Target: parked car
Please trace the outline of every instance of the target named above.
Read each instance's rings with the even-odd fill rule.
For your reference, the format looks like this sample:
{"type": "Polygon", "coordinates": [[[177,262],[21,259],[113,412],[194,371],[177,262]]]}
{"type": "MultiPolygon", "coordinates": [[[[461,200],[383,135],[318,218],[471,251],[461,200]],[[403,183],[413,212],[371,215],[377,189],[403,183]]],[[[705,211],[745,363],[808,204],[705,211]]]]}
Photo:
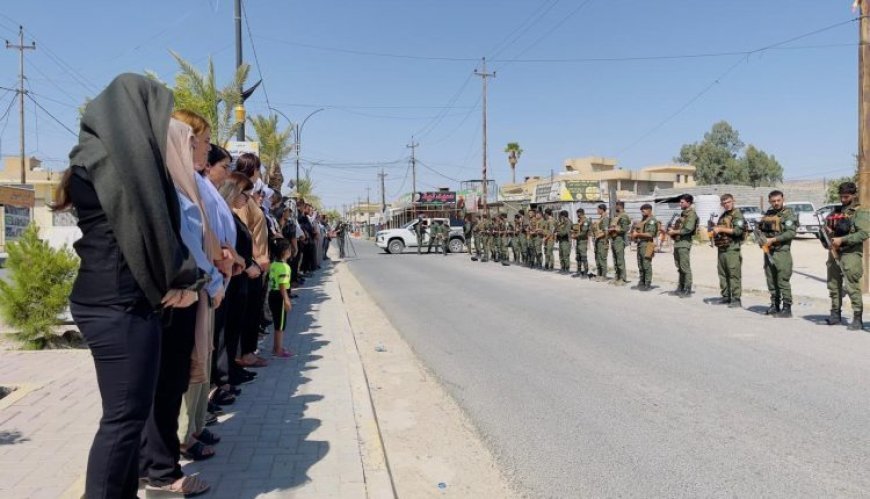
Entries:
{"type": "Polygon", "coordinates": [[[801,201],[796,202],[788,202],[784,205],[792,210],[798,218],[799,226],[797,230],[797,234],[810,234],[817,235],[819,231],[820,227],[819,223],[815,216],[816,209],[811,202],[801,201]]]}
{"type": "Polygon", "coordinates": [[[734,208],[739,210],[743,215],[746,222],[750,229],[753,230],[758,222],[760,221],[763,216],[763,212],[757,206],[751,205],[739,205],[734,208]]]}
{"type": "MultiPolygon", "coordinates": [[[[405,248],[417,248],[416,227],[418,220],[415,219],[404,226],[400,228],[383,230],[376,233],[376,245],[389,254],[398,254],[403,252],[405,248]]],[[[451,253],[458,253],[462,252],[465,244],[464,235],[462,226],[451,226],[448,241],[448,251],[451,253]]],[[[427,218],[430,224],[434,224],[436,220],[440,220],[444,223],[449,224],[450,220],[446,218],[427,218]]],[[[422,243],[424,247],[428,246],[429,238],[429,230],[427,230],[423,237],[422,243]]]]}

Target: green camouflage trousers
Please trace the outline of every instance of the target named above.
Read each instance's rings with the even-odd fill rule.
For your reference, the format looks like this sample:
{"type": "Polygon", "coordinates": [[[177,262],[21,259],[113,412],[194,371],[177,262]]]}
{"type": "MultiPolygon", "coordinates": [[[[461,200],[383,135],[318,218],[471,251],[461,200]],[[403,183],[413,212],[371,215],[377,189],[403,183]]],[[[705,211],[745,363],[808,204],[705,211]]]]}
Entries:
{"type": "Polygon", "coordinates": [[[764,259],[764,267],[767,284],[768,289],[770,293],[772,302],[777,303],[781,300],[783,304],[792,304],[792,297],[790,281],[793,267],[792,256],[789,250],[779,250],[770,252],[770,257],[774,265],[770,265],[767,258],[764,259]]]}
{"type": "Polygon", "coordinates": [[[624,238],[620,236],[611,240],[611,247],[613,255],[615,271],[615,279],[626,281],[625,248],[626,247],[624,238]]]}
{"type": "Polygon", "coordinates": [[[720,250],[718,254],[718,265],[717,269],[718,273],[720,288],[720,293],[723,298],[734,299],[740,299],[742,294],[742,254],[739,249],[735,250],[728,249],[724,251],[720,250]]]}
{"type": "Polygon", "coordinates": [[[551,239],[544,244],[544,254],[545,268],[552,269],[553,267],[553,253],[555,241],[551,239]]]}
{"type": "Polygon", "coordinates": [[[679,277],[678,289],[691,291],[692,285],[692,276],[690,254],[691,247],[674,247],[674,257],[675,265],[677,269],[679,277]]]}
{"type": "Polygon", "coordinates": [[[651,284],[652,276],[652,257],[648,258],[643,255],[645,255],[647,246],[656,244],[650,241],[651,242],[639,242],[637,249],[637,260],[639,276],[639,283],[649,285],[651,284]]]}
{"type": "Polygon", "coordinates": [[[577,263],[577,273],[588,272],[589,268],[588,261],[588,239],[579,239],[576,241],[575,252],[575,259],[577,263]]]}
{"type": "Polygon", "coordinates": [[[861,281],[863,274],[862,252],[853,252],[840,255],[840,261],[846,274],[844,275],[830,254],[827,263],[827,285],[831,299],[831,310],[841,310],[844,293],[849,296],[854,314],[863,312],[863,305],[861,289],[861,281]]]}
{"type": "Polygon", "coordinates": [[[559,247],[559,251],[560,269],[566,271],[570,271],[570,259],[571,243],[570,239],[566,239],[558,241],[559,247]]]}
{"type": "Polygon", "coordinates": [[[597,271],[597,275],[601,277],[606,277],[607,273],[607,257],[609,245],[608,239],[603,237],[595,241],[595,256],[597,271]]]}

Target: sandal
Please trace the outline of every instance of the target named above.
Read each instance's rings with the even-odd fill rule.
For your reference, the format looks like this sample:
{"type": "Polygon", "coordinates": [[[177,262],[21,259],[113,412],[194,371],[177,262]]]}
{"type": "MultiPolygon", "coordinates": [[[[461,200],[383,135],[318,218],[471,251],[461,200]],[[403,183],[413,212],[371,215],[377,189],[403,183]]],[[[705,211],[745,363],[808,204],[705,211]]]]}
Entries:
{"type": "Polygon", "coordinates": [[[212,446],[217,444],[221,441],[221,437],[218,436],[208,430],[204,428],[197,437],[195,434],[193,438],[208,446],[212,446]]]}
{"type": "Polygon", "coordinates": [[[212,413],[209,412],[206,418],[205,422],[205,426],[211,426],[217,423],[218,423],[218,418],[216,414],[212,413]]]}
{"type": "Polygon", "coordinates": [[[282,359],[290,358],[294,356],[294,353],[291,351],[286,349],[282,349],[278,352],[273,354],[273,358],[284,358],[282,359]]]}
{"type": "Polygon", "coordinates": [[[215,456],[215,452],[213,448],[207,446],[200,441],[196,441],[193,445],[181,450],[181,455],[190,460],[195,461],[200,461],[209,459],[215,456]]]}
{"type": "Polygon", "coordinates": [[[212,398],[211,402],[217,406],[232,405],[236,400],[234,395],[222,389],[217,389],[212,398]]]}
{"type": "Polygon", "coordinates": [[[195,476],[187,475],[170,484],[160,486],[146,485],[146,490],[169,492],[175,494],[181,494],[185,497],[192,497],[203,493],[209,490],[210,485],[195,476]]]}

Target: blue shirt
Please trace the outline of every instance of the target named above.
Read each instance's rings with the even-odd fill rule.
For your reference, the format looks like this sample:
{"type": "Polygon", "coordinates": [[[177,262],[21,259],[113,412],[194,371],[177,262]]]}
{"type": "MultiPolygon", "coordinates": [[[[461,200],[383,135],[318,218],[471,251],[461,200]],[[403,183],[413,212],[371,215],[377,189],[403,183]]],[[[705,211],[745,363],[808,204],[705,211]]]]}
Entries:
{"type": "Polygon", "coordinates": [[[204,288],[211,298],[216,296],[223,286],[223,276],[207,255],[204,249],[204,227],[199,206],[190,200],[180,191],[176,189],[177,196],[179,201],[181,218],[180,231],[182,240],[195,260],[198,267],[210,277],[210,281],[204,288]]]}
{"type": "Polygon", "coordinates": [[[234,247],[236,240],[236,229],[231,210],[212,182],[197,173],[195,176],[200,195],[202,198],[211,228],[221,246],[234,247]]]}

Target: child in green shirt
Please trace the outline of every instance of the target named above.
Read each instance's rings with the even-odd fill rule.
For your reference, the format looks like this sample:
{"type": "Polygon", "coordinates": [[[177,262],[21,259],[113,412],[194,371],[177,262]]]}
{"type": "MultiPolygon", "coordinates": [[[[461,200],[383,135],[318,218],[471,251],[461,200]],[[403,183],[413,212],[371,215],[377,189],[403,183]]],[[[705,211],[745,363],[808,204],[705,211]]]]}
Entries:
{"type": "Polygon", "coordinates": [[[289,241],[285,239],[278,239],[273,242],[272,261],[269,267],[269,291],[268,302],[272,314],[274,327],[273,340],[273,357],[288,358],[293,356],[293,352],[283,348],[283,339],[286,313],[292,309],[292,304],[289,295],[289,290],[291,278],[291,267],[285,262],[291,257],[291,249],[289,241]]]}

